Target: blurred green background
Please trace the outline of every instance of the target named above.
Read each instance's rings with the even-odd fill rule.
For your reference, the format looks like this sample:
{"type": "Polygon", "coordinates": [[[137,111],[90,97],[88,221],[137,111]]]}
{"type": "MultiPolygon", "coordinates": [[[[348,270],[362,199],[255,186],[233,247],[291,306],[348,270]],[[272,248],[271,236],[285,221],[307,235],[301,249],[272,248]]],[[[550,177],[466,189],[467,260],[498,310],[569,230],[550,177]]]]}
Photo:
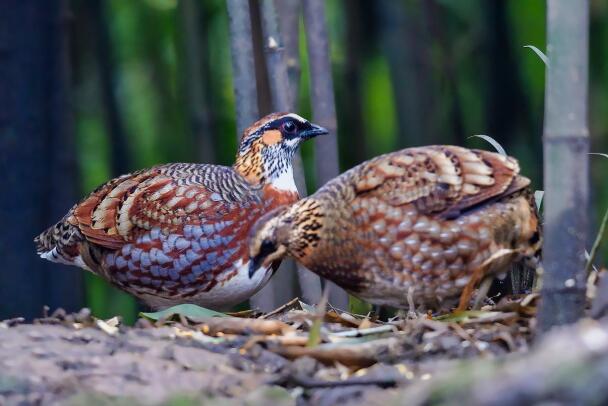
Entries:
{"type": "MultiPolygon", "coordinates": [[[[541,0],[419,0],[326,0],[326,8],[337,111],[341,171],[371,157],[395,149],[422,144],[449,143],[491,149],[490,144],[469,137],[475,134],[489,134],[522,163],[523,173],[532,178],[535,189],[542,189],[542,132],[545,65],[525,44],[545,49],[545,2],[541,0]]],[[[68,2],[71,87],[80,195],[88,193],[99,184],[120,173],[164,162],[209,160],[224,165],[232,164],[236,143],[235,105],[232,84],[228,18],[224,0],[108,0],[73,0],[68,2]],[[197,132],[211,135],[203,146],[197,132]],[[198,128],[191,121],[199,115],[198,128]],[[199,70],[192,75],[192,66],[199,70]]],[[[592,152],[608,152],[608,3],[601,0],[591,1],[590,68],[590,131],[592,135],[592,152]]],[[[86,274],[85,302],[100,318],[120,314],[131,322],[136,314],[136,302],[97,277],[86,274]]],[[[605,177],[608,161],[593,156],[593,231],[608,202],[605,177]]],[[[301,20],[300,59],[302,70],[296,111],[304,117],[311,117],[305,38],[301,20]]],[[[316,190],[312,165],[313,144],[304,144],[303,155],[309,191],[316,190]]],[[[260,93],[260,113],[268,112],[268,95],[260,93]]]]}
{"type": "MultiPolygon", "coordinates": [[[[472,147],[492,148],[480,140],[467,138],[475,134],[489,134],[521,161],[523,172],[532,178],[536,189],[542,189],[542,132],[545,65],[525,44],[545,50],[545,1],[518,0],[498,1],[473,0],[402,1],[327,0],[326,7],[337,109],[341,169],[345,170],[364,159],[399,148],[422,144],[455,143],[472,147]],[[405,110],[409,103],[416,104],[414,112],[405,110]]],[[[196,139],[189,133],[185,69],[185,25],[178,0],[113,1],[103,4],[112,53],[118,107],[129,152],[127,168],[134,169],[170,161],[196,161],[196,139]]],[[[85,1],[75,1],[72,8],[75,14],[74,57],[76,72],[74,86],[79,163],[83,194],[112,176],[107,120],[104,113],[95,47],[88,43],[85,1]]],[[[230,165],[233,161],[236,129],[226,6],[223,0],[197,1],[204,88],[204,100],[214,141],[215,162],[230,165]]],[[[607,151],[608,112],[608,2],[593,1],[591,16],[590,125],[593,151],[607,151]]],[[[86,301],[96,315],[109,316],[116,314],[133,315],[135,305],[130,297],[111,288],[99,278],[88,274],[86,301]]],[[[304,37],[302,33],[300,51],[302,70],[297,112],[306,117],[311,115],[304,37]]],[[[602,209],[608,202],[604,173],[608,164],[595,157],[592,161],[597,208],[602,209]]],[[[312,144],[304,144],[303,157],[310,191],[315,189],[312,166],[312,144]]]]}

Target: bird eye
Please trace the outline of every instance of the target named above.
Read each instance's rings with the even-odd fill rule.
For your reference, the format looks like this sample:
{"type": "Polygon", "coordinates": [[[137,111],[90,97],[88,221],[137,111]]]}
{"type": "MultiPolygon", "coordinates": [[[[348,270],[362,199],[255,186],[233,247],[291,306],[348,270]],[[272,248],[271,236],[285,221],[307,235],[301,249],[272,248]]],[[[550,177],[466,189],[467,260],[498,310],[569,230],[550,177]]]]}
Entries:
{"type": "Polygon", "coordinates": [[[276,250],[275,244],[271,241],[266,239],[261,243],[259,255],[264,256],[266,256],[270,254],[276,250]]]}
{"type": "Polygon", "coordinates": [[[290,121],[288,121],[282,124],[282,128],[283,132],[290,134],[292,134],[296,132],[296,128],[297,128],[294,122],[290,121]]]}

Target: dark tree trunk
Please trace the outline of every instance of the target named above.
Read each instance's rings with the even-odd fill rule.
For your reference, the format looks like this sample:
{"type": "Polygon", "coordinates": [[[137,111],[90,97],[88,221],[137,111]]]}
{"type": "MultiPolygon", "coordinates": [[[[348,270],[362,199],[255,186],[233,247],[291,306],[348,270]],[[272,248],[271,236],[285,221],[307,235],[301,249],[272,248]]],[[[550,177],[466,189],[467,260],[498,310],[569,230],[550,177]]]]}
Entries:
{"type": "Polygon", "coordinates": [[[195,145],[187,134],[188,124],[188,114],[182,107],[177,94],[172,90],[180,85],[173,72],[172,63],[164,56],[164,47],[159,45],[167,41],[176,41],[176,24],[168,22],[170,17],[177,18],[177,11],[172,15],[155,7],[151,7],[145,2],[136,2],[134,9],[135,10],[133,23],[137,30],[137,35],[141,40],[142,61],[145,65],[145,70],[149,73],[151,86],[155,94],[153,107],[156,113],[153,118],[159,133],[160,160],[171,162],[187,160],[191,161],[197,158],[195,145]],[[155,27],[149,30],[148,27],[155,27]]]}
{"type": "Polygon", "coordinates": [[[543,255],[543,280],[538,318],[540,331],[546,331],[555,326],[574,322],[584,314],[586,285],[585,255],[588,227],[589,172],[588,163],[589,139],[587,122],[588,72],[588,44],[589,2],[585,0],[574,2],[567,0],[549,0],[547,4],[547,46],[549,62],[546,73],[544,147],[544,173],[545,195],[543,200],[545,221],[543,255]]]}
{"type": "MultiPolygon", "coordinates": [[[[332,74],[329,52],[329,45],[326,22],[324,0],[303,0],[303,10],[309,60],[311,87],[311,99],[314,121],[329,130],[330,134],[325,136],[319,137],[315,140],[315,164],[317,185],[322,185],[339,174],[339,163],[337,145],[337,125],[332,74]]],[[[348,305],[348,296],[343,290],[333,285],[330,294],[330,302],[339,308],[346,309],[348,305]]]]}
{"type": "Polygon", "coordinates": [[[100,78],[100,87],[105,117],[105,123],[108,136],[110,152],[110,164],[112,176],[118,176],[132,170],[129,160],[129,151],[123,122],[116,94],[117,84],[114,52],[108,29],[108,23],[106,5],[105,0],[91,0],[87,2],[96,48],[96,60],[100,78]]]}
{"type": "Polygon", "coordinates": [[[431,34],[437,42],[439,49],[439,58],[438,64],[447,88],[448,96],[451,100],[449,114],[448,112],[449,125],[447,129],[440,128],[441,131],[449,131],[453,141],[458,145],[464,145],[466,137],[465,133],[461,102],[458,87],[458,80],[450,43],[446,29],[445,17],[443,10],[436,0],[428,0],[423,2],[424,12],[431,34]]]}
{"type": "Polygon", "coordinates": [[[43,305],[59,306],[76,311],[83,303],[82,272],[76,269],[49,263],[38,258],[35,253],[32,238],[62,217],[75,201],[76,170],[71,117],[69,102],[69,76],[66,31],[69,14],[65,2],[58,0],[10,0],[3,3],[0,20],[0,125],[0,190],[4,190],[0,205],[0,223],[4,229],[0,236],[0,251],[3,261],[0,271],[0,318],[19,316],[32,317],[41,315],[43,305]]]}
{"type": "Polygon", "coordinates": [[[201,15],[200,4],[195,0],[184,0],[179,3],[179,7],[182,30],[182,63],[183,71],[181,87],[186,99],[188,112],[189,130],[198,151],[198,160],[204,163],[210,163],[215,162],[214,141],[211,132],[207,105],[205,96],[204,69],[202,55],[205,54],[204,49],[205,42],[202,40],[200,27],[201,15]]]}
{"type": "Polygon", "coordinates": [[[365,54],[368,49],[369,38],[364,19],[364,14],[369,7],[369,3],[364,0],[346,1],[344,8],[346,20],[347,40],[345,45],[346,49],[346,58],[343,75],[337,80],[343,91],[338,93],[342,95],[339,112],[340,117],[344,117],[341,134],[344,138],[340,140],[340,149],[345,153],[342,159],[347,167],[351,167],[369,158],[368,153],[363,115],[362,73],[365,54]]]}
{"type": "Polygon", "coordinates": [[[431,79],[432,71],[429,51],[431,46],[427,28],[423,20],[423,11],[420,3],[404,2],[388,0],[382,0],[375,3],[382,21],[378,25],[380,31],[382,47],[388,59],[394,94],[398,125],[398,147],[402,148],[432,143],[435,136],[433,126],[434,122],[433,111],[435,88],[431,79]]]}
{"type": "Polygon", "coordinates": [[[488,58],[487,94],[486,103],[487,130],[489,135],[495,138],[503,144],[513,142],[513,137],[517,135],[517,130],[524,128],[533,128],[528,112],[530,111],[528,98],[524,95],[520,76],[519,67],[514,57],[511,41],[512,37],[507,20],[507,3],[499,1],[482,2],[485,16],[485,47],[488,58]]]}

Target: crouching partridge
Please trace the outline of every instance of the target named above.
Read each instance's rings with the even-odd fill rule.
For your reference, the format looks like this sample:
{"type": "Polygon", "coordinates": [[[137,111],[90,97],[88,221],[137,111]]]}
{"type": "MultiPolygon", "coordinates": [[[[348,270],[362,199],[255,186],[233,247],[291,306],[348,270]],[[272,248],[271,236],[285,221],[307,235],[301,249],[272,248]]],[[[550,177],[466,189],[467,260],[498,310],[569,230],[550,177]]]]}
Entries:
{"type": "Polygon", "coordinates": [[[63,219],[35,239],[38,253],[42,258],[83,268],[103,277],[119,288],[137,297],[154,309],[187,302],[214,308],[222,308],[246,300],[264,285],[278,263],[270,261],[252,278],[248,277],[249,264],[246,238],[254,222],[268,210],[297,201],[298,197],[292,173],[292,158],[301,141],[327,133],[325,129],[310,123],[296,114],[274,113],[261,119],[244,131],[239,145],[235,164],[231,167],[214,165],[178,163],[161,165],[116,178],[102,185],[70,210],[63,219]]]}
{"type": "Polygon", "coordinates": [[[451,146],[430,146],[406,149],[384,155],[363,163],[329,182],[314,194],[288,207],[280,208],[262,217],[253,229],[250,240],[250,275],[255,278],[258,270],[288,255],[293,257],[314,272],[334,282],[356,296],[372,303],[408,309],[413,299],[416,306],[434,308],[460,296],[460,309],[465,307],[475,286],[485,277],[505,270],[512,261],[535,260],[540,246],[540,229],[528,179],[519,175],[519,166],[515,159],[494,153],[451,146]]]}

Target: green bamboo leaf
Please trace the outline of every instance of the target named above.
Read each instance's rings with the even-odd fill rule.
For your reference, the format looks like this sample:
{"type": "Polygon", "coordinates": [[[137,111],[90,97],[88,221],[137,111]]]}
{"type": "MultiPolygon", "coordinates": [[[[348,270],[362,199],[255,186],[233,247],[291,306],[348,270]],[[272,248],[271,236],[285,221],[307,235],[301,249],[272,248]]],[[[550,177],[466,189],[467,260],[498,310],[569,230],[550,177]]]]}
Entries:
{"type": "Polygon", "coordinates": [[[226,314],[192,304],[181,304],[156,312],[139,312],[140,317],[144,317],[153,320],[157,320],[164,319],[168,320],[177,315],[181,315],[192,320],[211,317],[229,317],[226,314]]]}
{"type": "Polygon", "coordinates": [[[470,320],[471,319],[481,319],[492,317],[500,313],[500,312],[493,311],[471,310],[466,311],[461,311],[444,314],[439,316],[433,317],[433,320],[444,322],[452,322],[457,323],[470,320]]]}
{"type": "Polygon", "coordinates": [[[524,48],[528,48],[530,49],[537,54],[537,55],[543,62],[546,66],[549,66],[549,60],[545,53],[544,53],[537,48],[536,46],[530,45],[525,45],[524,48]]]}
{"type": "Polygon", "coordinates": [[[475,137],[480,138],[491,144],[496,150],[499,153],[504,156],[508,156],[505,150],[501,145],[501,144],[491,137],[487,135],[479,134],[475,135],[473,135],[467,138],[471,138],[475,137]]]}
{"type": "Polygon", "coordinates": [[[321,335],[321,330],[323,319],[325,315],[327,308],[327,304],[329,293],[329,285],[326,285],[321,298],[315,309],[315,315],[313,323],[310,329],[306,346],[309,347],[314,347],[320,344],[322,338],[321,335]]]}

